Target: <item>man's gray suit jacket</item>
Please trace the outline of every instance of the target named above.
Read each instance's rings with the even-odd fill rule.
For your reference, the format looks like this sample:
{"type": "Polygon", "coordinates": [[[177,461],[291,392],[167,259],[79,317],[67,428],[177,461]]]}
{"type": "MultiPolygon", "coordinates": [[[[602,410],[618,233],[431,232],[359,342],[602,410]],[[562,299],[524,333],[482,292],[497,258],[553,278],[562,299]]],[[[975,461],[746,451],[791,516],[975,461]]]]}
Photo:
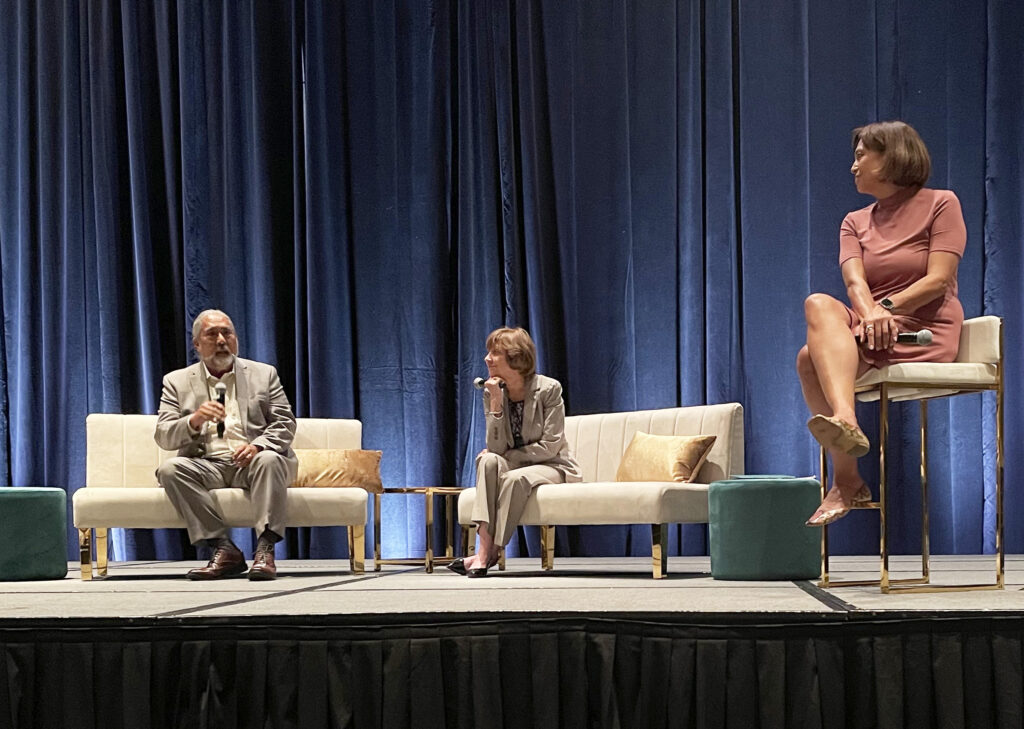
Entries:
{"type": "MultiPolygon", "coordinates": [[[[270,365],[236,357],[234,367],[236,382],[236,394],[242,426],[250,443],[266,450],[274,451],[297,463],[291,444],[294,437],[296,422],[276,369],[270,365]]],[[[189,417],[202,403],[211,399],[201,364],[197,363],[188,367],[171,372],[164,377],[155,436],[157,444],[165,450],[177,450],[178,456],[201,457],[205,456],[205,444],[201,432],[193,435],[188,426],[189,417]]]]}

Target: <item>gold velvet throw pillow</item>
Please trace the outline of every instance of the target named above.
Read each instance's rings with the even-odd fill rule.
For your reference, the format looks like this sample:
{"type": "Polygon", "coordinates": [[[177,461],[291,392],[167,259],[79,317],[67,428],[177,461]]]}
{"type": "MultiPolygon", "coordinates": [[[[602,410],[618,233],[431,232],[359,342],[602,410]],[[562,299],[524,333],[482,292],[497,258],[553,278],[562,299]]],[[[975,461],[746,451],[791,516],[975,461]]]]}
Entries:
{"type": "Polygon", "coordinates": [[[616,480],[622,482],[657,481],[690,482],[696,477],[717,437],[713,435],[684,436],[678,435],[654,435],[637,431],[624,453],[617,472],[616,480]]]}
{"type": "Polygon", "coordinates": [[[380,473],[380,462],[383,452],[379,450],[339,449],[296,449],[295,453],[299,463],[298,472],[292,487],[355,487],[362,488],[371,493],[383,493],[383,488],[380,473]]]}

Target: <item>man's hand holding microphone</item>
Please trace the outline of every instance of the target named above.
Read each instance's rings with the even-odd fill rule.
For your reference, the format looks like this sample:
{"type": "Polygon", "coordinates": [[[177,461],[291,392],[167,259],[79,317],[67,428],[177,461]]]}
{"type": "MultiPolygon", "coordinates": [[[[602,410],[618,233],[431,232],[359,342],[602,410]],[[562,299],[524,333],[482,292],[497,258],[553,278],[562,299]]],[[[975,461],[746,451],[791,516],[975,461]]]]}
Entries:
{"type": "MultiPolygon", "coordinates": [[[[218,383],[214,388],[217,399],[204,402],[189,418],[189,426],[198,432],[206,422],[216,422],[217,438],[224,438],[226,413],[225,404],[226,386],[222,383],[218,383]]],[[[263,449],[253,444],[247,444],[238,447],[232,454],[232,463],[239,468],[249,465],[255,456],[263,449]]]]}
{"type": "Polygon", "coordinates": [[[226,411],[224,405],[214,400],[210,400],[205,402],[196,410],[192,414],[189,419],[189,425],[194,431],[198,431],[202,429],[204,423],[209,422],[214,422],[219,424],[222,433],[223,421],[226,416],[226,411]]]}

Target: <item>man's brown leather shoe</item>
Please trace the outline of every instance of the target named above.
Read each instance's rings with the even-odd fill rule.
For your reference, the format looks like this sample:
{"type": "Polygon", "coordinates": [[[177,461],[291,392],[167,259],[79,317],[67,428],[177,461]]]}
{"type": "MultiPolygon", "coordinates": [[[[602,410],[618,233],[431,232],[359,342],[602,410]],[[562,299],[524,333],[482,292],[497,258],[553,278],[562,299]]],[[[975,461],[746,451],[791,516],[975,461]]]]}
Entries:
{"type": "Polygon", "coordinates": [[[276,579],[277,574],[273,550],[257,549],[253,557],[253,562],[248,574],[248,579],[252,581],[266,581],[276,579]]]}
{"type": "Polygon", "coordinates": [[[247,566],[242,552],[232,545],[218,547],[205,567],[191,570],[186,574],[189,580],[212,580],[240,574],[246,571],[247,566]]]}

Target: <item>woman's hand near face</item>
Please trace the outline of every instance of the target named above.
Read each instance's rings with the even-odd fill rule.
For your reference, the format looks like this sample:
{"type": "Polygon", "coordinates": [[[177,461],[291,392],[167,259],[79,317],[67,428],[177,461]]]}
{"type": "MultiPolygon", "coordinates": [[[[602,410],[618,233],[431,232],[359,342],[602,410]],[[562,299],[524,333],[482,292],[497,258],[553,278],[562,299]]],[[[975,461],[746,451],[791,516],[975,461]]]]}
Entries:
{"type": "Polygon", "coordinates": [[[891,312],[877,304],[874,305],[868,316],[862,319],[860,327],[861,331],[861,344],[870,350],[887,350],[892,351],[896,343],[898,332],[897,323],[891,312]]]}
{"type": "Polygon", "coordinates": [[[490,397],[490,408],[492,412],[498,412],[502,410],[503,404],[503,399],[502,386],[504,382],[501,378],[495,377],[490,377],[485,381],[484,386],[490,397]]]}

